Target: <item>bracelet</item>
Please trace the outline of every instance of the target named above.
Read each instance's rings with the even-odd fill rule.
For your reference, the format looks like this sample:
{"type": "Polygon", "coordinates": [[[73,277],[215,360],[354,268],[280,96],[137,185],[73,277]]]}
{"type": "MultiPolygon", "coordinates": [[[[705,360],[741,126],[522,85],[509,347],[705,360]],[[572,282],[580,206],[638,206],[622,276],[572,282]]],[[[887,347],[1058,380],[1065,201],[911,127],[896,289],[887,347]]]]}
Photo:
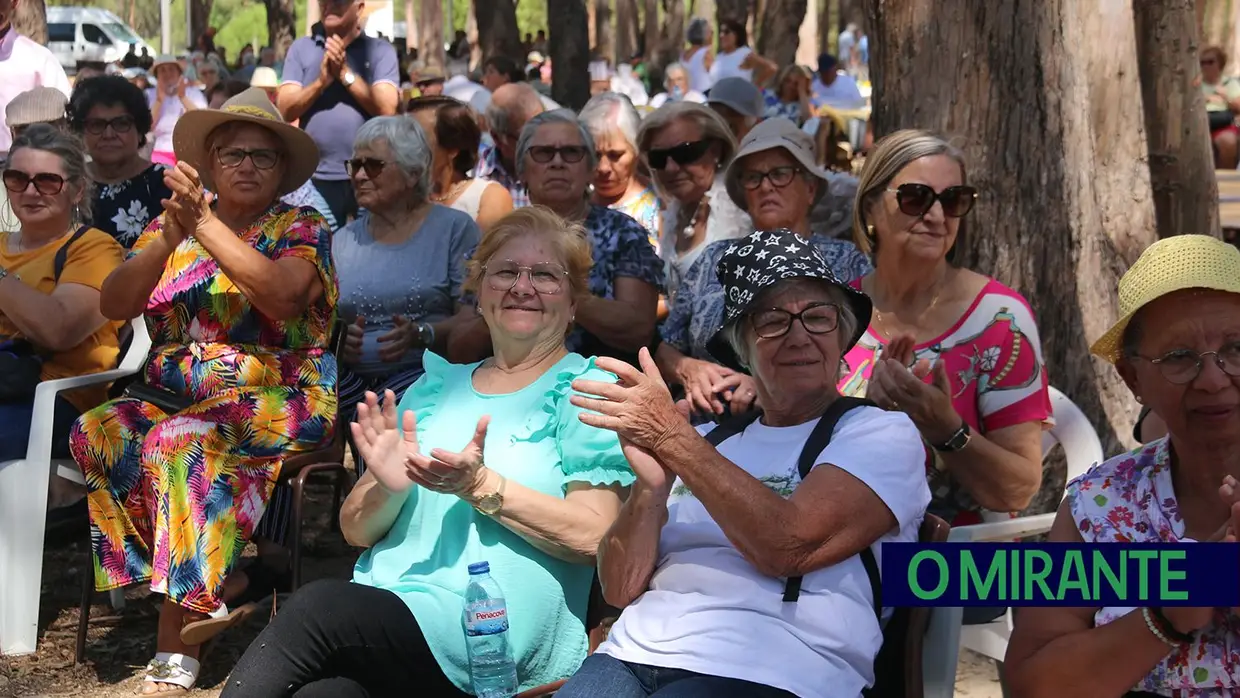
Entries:
{"type": "Polygon", "coordinates": [[[427,338],[425,341],[425,348],[429,349],[434,346],[436,336],[434,326],[428,322],[424,322],[423,325],[426,329],[427,338]]]}
{"type": "Polygon", "coordinates": [[[1150,608],[1146,607],[1141,609],[1141,614],[1147,627],[1154,636],[1167,645],[1174,648],[1180,648],[1180,643],[1171,639],[1160,629],[1159,624],[1154,618],[1150,608]]]}
{"type": "Polygon", "coordinates": [[[1161,608],[1153,607],[1148,609],[1154,620],[1158,623],[1163,634],[1177,642],[1187,644],[1193,641],[1193,635],[1189,633],[1183,633],[1177,630],[1163,612],[1161,608]]]}

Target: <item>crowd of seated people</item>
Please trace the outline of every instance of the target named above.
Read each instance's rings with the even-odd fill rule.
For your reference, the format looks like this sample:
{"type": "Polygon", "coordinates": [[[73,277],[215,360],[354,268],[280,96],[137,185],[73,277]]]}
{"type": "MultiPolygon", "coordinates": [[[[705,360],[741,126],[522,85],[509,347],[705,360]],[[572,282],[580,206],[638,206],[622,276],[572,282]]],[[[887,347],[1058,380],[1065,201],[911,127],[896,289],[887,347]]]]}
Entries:
{"type": "MultiPolygon", "coordinates": [[[[486,559],[509,604],[511,645],[522,690],[572,676],[559,696],[700,696],[858,695],[873,682],[886,619],[872,567],[886,541],[914,541],[927,511],[960,526],[1023,510],[1041,485],[1041,433],[1054,424],[1035,313],[1019,293],[954,261],[978,195],[961,152],[936,134],[901,130],[876,143],[857,179],[823,170],[813,138],[780,112],[736,135],[713,109],[684,98],[642,116],[622,94],[598,94],[582,112],[543,110],[527,84],[497,88],[485,122],[466,104],[444,96],[416,98],[402,115],[371,118],[358,129],[346,167],[360,213],[341,227],[297,199],[319,164],[319,148],[255,87],[181,115],[165,134],[140,93],[122,78],[96,77],[78,84],[65,128],[35,124],[17,139],[2,179],[21,225],[0,244],[0,339],[46,353],[38,380],[97,372],[116,365],[122,322],[142,317],[154,343],[140,376],[108,402],[102,386],[57,401],[57,444],[86,474],[96,589],[145,584],[164,596],[143,694],[183,694],[197,682],[203,645],[253,612],[257,601],[288,588],[288,488],[279,484],[282,462],[346,432],[359,478],[338,515],[346,540],[364,550],[350,582],[319,580],[294,594],[242,657],[224,688],[224,696],[381,696],[421,686],[429,696],[472,693],[461,613],[469,563],[486,559]],[[585,616],[596,574],[606,601],[624,610],[592,655],[585,616]],[[150,131],[174,147],[158,165],[139,154],[150,131]],[[831,220],[852,220],[852,241],[814,223],[824,204],[831,220]],[[255,540],[259,558],[244,565],[241,550],[255,540]]],[[[1052,539],[1224,540],[1240,531],[1229,510],[1240,490],[1216,457],[1230,447],[1233,382],[1228,330],[1205,329],[1200,317],[1229,317],[1233,281],[1189,278],[1182,289],[1133,308],[1099,354],[1113,363],[1149,410],[1138,431],[1145,450],[1104,464],[1073,485],[1052,539]],[[1175,491],[1205,514],[1177,518],[1174,498],[1151,503],[1143,530],[1112,530],[1105,506],[1078,493],[1135,458],[1142,476],[1109,487],[1175,491]]],[[[1197,609],[1038,609],[1014,636],[1007,682],[1041,693],[1162,693],[1230,680],[1214,649],[1231,641],[1232,627],[1197,609]],[[1153,629],[1117,669],[1093,670],[1144,626],[1153,629]]],[[[24,454],[31,404],[3,399],[5,450],[0,460],[24,454]]],[[[1130,274],[1187,255],[1238,262],[1200,239],[1151,249],[1130,274]]],[[[803,73],[782,71],[776,96],[785,107],[803,102],[803,73]]],[[[1002,609],[977,609],[966,620],[984,622],[1002,609]]]]}

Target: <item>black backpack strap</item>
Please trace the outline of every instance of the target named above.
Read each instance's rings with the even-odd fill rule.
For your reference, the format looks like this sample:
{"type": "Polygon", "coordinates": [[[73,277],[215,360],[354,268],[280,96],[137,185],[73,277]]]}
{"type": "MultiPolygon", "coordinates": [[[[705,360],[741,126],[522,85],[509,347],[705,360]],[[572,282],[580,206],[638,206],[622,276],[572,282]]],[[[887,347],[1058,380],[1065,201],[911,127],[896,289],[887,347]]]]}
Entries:
{"type": "MultiPolygon", "coordinates": [[[[798,471],[802,481],[806,478],[816,464],[816,460],[830,442],[835,428],[841,418],[852,409],[865,406],[874,406],[873,402],[865,399],[852,397],[840,397],[833,402],[824,413],[806,441],[798,460],[798,471]]],[[[878,567],[872,548],[867,547],[860,554],[864,566],[871,585],[876,612],[881,617],[881,588],[878,567]]],[[[786,581],[783,602],[796,602],[799,597],[803,576],[793,576],[786,581]]]]}
{"type": "Polygon", "coordinates": [[[81,226],[57,251],[54,260],[54,284],[58,284],[67,261],[70,246],[85,234],[89,230],[89,226],[81,226]]]}
{"type": "Polygon", "coordinates": [[[727,439],[742,432],[760,416],[756,410],[742,415],[731,417],[719,423],[703,436],[711,445],[716,447],[727,439]]]}

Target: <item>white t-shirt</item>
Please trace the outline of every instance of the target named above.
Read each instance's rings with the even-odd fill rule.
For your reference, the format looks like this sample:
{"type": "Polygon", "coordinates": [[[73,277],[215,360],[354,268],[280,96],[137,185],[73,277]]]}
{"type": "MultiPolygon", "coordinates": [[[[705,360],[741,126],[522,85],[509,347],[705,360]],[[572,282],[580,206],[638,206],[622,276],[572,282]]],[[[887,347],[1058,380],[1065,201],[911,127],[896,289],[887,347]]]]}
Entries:
{"type": "MultiPolygon", "coordinates": [[[[763,576],[738,552],[702,504],[677,479],[668,502],[669,518],[660,535],[657,567],[646,592],[624,610],[598,651],[625,661],[750,681],[786,690],[802,698],[856,697],[873,679],[873,661],[882,644],[882,631],[875,616],[869,581],[859,555],[805,575],[796,606],[782,602],[785,580],[763,576]]],[[[871,488],[895,516],[899,527],[880,538],[874,547],[881,566],[881,542],[915,542],[930,496],[924,473],[925,454],[922,439],[907,415],[862,406],[847,413],[837,425],[831,442],[816,461],[843,469],[871,488]]],[[[797,464],[801,449],[817,421],[781,428],[756,423],[719,445],[719,453],[783,496],[788,497],[800,481],[797,464]]]]}
{"type": "MultiPolygon", "coordinates": [[[[653,109],[658,109],[668,102],[673,101],[669,92],[662,92],[655,96],[650,102],[649,106],[653,109]]],[[[706,103],[706,97],[697,91],[691,90],[683,96],[682,101],[692,102],[702,104],[706,103]]]]}
{"type": "Polygon", "coordinates": [[[742,46],[729,53],[721,52],[716,55],[709,72],[712,83],[716,83],[723,79],[733,77],[739,77],[752,83],[753,69],[744,69],[740,67],[753,51],[747,46],[742,46]]]}
{"type": "Polygon", "coordinates": [[[817,76],[814,80],[812,86],[812,101],[815,106],[828,106],[840,109],[859,109],[865,106],[866,102],[860,91],[857,82],[852,76],[839,72],[830,86],[825,85],[817,76]]]}
{"type": "MultiPolygon", "coordinates": [[[[172,137],[176,123],[186,110],[184,104],[175,95],[165,96],[158,120],[153,124],[152,132],[155,152],[174,152],[172,137]]],[[[187,87],[185,93],[188,100],[199,109],[206,109],[209,103],[202,91],[192,87],[187,87]]],[[[154,112],[157,86],[146,89],[148,105],[154,112]]]]}

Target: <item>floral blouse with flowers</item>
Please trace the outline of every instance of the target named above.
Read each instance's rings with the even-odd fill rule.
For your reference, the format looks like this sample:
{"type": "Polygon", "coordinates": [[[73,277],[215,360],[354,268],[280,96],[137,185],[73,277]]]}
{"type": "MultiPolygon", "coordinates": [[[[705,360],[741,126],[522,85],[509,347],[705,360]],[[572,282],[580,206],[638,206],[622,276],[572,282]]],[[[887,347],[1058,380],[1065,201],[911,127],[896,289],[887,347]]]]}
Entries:
{"type": "Polygon", "coordinates": [[[94,226],[109,234],[126,249],[132,248],[149,224],[163,212],[162,200],[170,198],[171,192],[164,182],[164,165],[153,164],[134,177],[114,184],[100,184],[97,188],[92,206],[94,226]]]}

